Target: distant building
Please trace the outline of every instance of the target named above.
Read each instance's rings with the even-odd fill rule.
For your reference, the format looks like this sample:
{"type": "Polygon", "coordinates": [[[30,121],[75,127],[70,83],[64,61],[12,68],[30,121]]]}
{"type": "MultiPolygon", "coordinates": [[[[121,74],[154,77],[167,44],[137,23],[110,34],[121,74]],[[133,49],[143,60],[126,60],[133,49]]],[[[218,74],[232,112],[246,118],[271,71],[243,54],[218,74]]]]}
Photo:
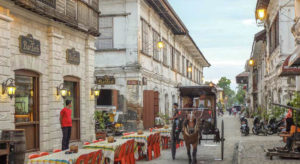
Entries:
{"type": "Polygon", "coordinates": [[[178,102],[178,91],[176,87],[180,86],[199,85],[203,83],[203,68],[211,66],[210,65],[190,35],[187,29],[167,0],[116,1],[106,0],[100,0],[100,31],[101,35],[96,42],[97,51],[96,55],[95,70],[96,80],[100,78],[101,91],[102,97],[100,96],[95,107],[104,110],[115,108],[119,111],[127,112],[127,110],[136,112],[138,119],[144,120],[144,127],[147,128],[154,126],[154,117],[160,113],[170,115],[173,103],[178,102]],[[115,82],[111,83],[106,83],[101,80],[106,77],[110,77],[115,82]],[[157,47],[163,45],[161,48],[157,47]]]}

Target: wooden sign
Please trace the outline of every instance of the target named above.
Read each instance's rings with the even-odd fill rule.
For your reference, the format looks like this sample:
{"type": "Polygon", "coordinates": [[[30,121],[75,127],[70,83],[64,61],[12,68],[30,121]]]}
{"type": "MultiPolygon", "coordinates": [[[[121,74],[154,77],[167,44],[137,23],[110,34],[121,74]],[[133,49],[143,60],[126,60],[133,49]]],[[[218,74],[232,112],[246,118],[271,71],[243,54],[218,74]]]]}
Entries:
{"type": "Polygon", "coordinates": [[[136,80],[128,80],[127,83],[127,85],[139,85],[140,83],[140,81],[136,80]]]}
{"type": "Polygon", "coordinates": [[[71,48],[73,49],[67,49],[66,52],[66,57],[67,63],[78,65],[80,64],[80,54],[79,52],[74,49],[76,48],[71,48]]]}
{"type": "Polygon", "coordinates": [[[101,85],[111,85],[115,84],[115,78],[112,76],[100,76],[96,77],[96,84],[101,85]]]}
{"type": "Polygon", "coordinates": [[[56,0],[37,0],[45,4],[54,8],[56,8],[56,0]]]}
{"type": "Polygon", "coordinates": [[[22,36],[24,35],[19,36],[19,49],[21,53],[23,53],[39,56],[41,54],[40,45],[40,41],[33,38],[34,37],[30,34],[26,35],[28,36],[22,36]]]}

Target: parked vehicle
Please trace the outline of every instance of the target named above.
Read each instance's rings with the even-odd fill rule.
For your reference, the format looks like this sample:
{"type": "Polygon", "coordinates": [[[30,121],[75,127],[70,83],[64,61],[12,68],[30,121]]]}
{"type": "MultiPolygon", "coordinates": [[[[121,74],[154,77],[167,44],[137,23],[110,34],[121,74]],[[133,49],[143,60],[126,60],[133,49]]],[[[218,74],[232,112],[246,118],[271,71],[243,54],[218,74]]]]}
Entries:
{"type": "Polygon", "coordinates": [[[267,124],[266,126],[264,120],[261,120],[260,117],[256,117],[258,116],[254,117],[253,123],[253,127],[252,130],[253,134],[258,135],[261,133],[265,135],[267,135],[267,124]]]}
{"type": "Polygon", "coordinates": [[[270,118],[267,128],[267,133],[270,135],[281,132],[281,127],[284,126],[284,121],[281,117],[280,119],[272,118],[271,120],[270,118]]]}
{"type": "Polygon", "coordinates": [[[240,119],[241,123],[241,127],[240,128],[241,134],[244,134],[245,136],[249,135],[249,130],[248,121],[243,115],[240,119]]]}

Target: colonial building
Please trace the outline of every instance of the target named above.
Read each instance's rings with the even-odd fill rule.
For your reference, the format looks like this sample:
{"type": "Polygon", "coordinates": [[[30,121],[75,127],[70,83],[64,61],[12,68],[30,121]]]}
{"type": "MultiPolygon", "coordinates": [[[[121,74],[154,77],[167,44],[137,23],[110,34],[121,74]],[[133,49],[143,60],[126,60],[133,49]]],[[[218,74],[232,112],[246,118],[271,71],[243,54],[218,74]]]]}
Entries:
{"type": "MultiPolygon", "coordinates": [[[[287,77],[281,75],[283,64],[286,59],[294,50],[294,37],[290,31],[293,25],[294,15],[294,5],[292,1],[286,0],[258,0],[257,4],[256,11],[263,11],[266,16],[261,23],[264,27],[266,31],[266,50],[264,71],[264,83],[262,87],[263,94],[259,101],[264,102],[268,110],[271,107],[267,105],[271,102],[286,104],[290,100],[293,93],[296,89],[295,76],[287,77]]],[[[258,19],[260,15],[257,12],[256,17],[258,19]]]]}
{"type": "Polygon", "coordinates": [[[94,124],[91,119],[95,108],[94,103],[94,98],[90,93],[92,87],[94,87],[94,72],[95,36],[98,36],[99,31],[98,26],[99,19],[98,0],[82,0],[78,1],[62,0],[0,0],[0,80],[1,84],[0,89],[0,130],[7,129],[25,129],[26,139],[26,147],[27,151],[47,151],[56,148],[61,148],[61,142],[62,134],[59,119],[60,111],[64,106],[64,100],[69,99],[73,100],[72,108],[73,112],[73,123],[71,141],[92,140],[95,135],[94,124]]]}
{"type": "Polygon", "coordinates": [[[129,0],[125,1],[121,0],[100,0],[100,8],[101,12],[100,21],[100,31],[101,35],[96,42],[97,49],[96,54],[95,72],[96,80],[101,87],[101,96],[109,98],[102,100],[100,96],[97,102],[97,108],[102,109],[116,108],[122,111],[132,111],[137,113],[139,119],[144,120],[144,127],[148,128],[154,125],[154,117],[160,113],[169,115],[171,113],[172,103],[177,102],[178,98],[178,93],[177,86],[198,85],[202,84],[203,72],[203,68],[210,66],[206,59],[189,34],[187,29],[170,5],[167,0],[143,0],[137,1],[129,0]]]}

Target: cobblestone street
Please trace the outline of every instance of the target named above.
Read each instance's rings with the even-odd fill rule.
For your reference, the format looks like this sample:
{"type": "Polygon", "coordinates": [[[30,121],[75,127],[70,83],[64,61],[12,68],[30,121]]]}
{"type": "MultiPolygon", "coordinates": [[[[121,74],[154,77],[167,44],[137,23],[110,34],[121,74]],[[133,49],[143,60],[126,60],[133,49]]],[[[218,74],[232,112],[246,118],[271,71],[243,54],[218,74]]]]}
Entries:
{"type": "MultiPolygon", "coordinates": [[[[265,156],[264,148],[272,148],[276,146],[282,146],[283,144],[280,137],[276,135],[268,136],[255,136],[250,132],[250,136],[241,136],[239,129],[240,127],[239,116],[234,117],[234,116],[225,115],[218,119],[219,126],[223,118],[225,126],[225,137],[224,160],[220,162],[220,157],[221,151],[220,144],[216,144],[211,142],[202,141],[201,146],[198,147],[197,158],[198,164],[211,163],[216,164],[220,163],[229,164],[237,164],[235,163],[244,164],[251,164],[274,163],[278,164],[281,163],[299,163],[299,160],[291,160],[283,159],[275,157],[271,160],[265,156]]],[[[177,149],[176,159],[172,161],[171,153],[170,149],[162,151],[162,156],[158,159],[152,161],[146,162],[139,162],[137,163],[150,164],[161,164],[170,163],[177,164],[188,163],[188,159],[185,147],[180,147],[182,148],[177,149]]],[[[250,128],[252,128],[252,120],[249,120],[250,128]]]]}

